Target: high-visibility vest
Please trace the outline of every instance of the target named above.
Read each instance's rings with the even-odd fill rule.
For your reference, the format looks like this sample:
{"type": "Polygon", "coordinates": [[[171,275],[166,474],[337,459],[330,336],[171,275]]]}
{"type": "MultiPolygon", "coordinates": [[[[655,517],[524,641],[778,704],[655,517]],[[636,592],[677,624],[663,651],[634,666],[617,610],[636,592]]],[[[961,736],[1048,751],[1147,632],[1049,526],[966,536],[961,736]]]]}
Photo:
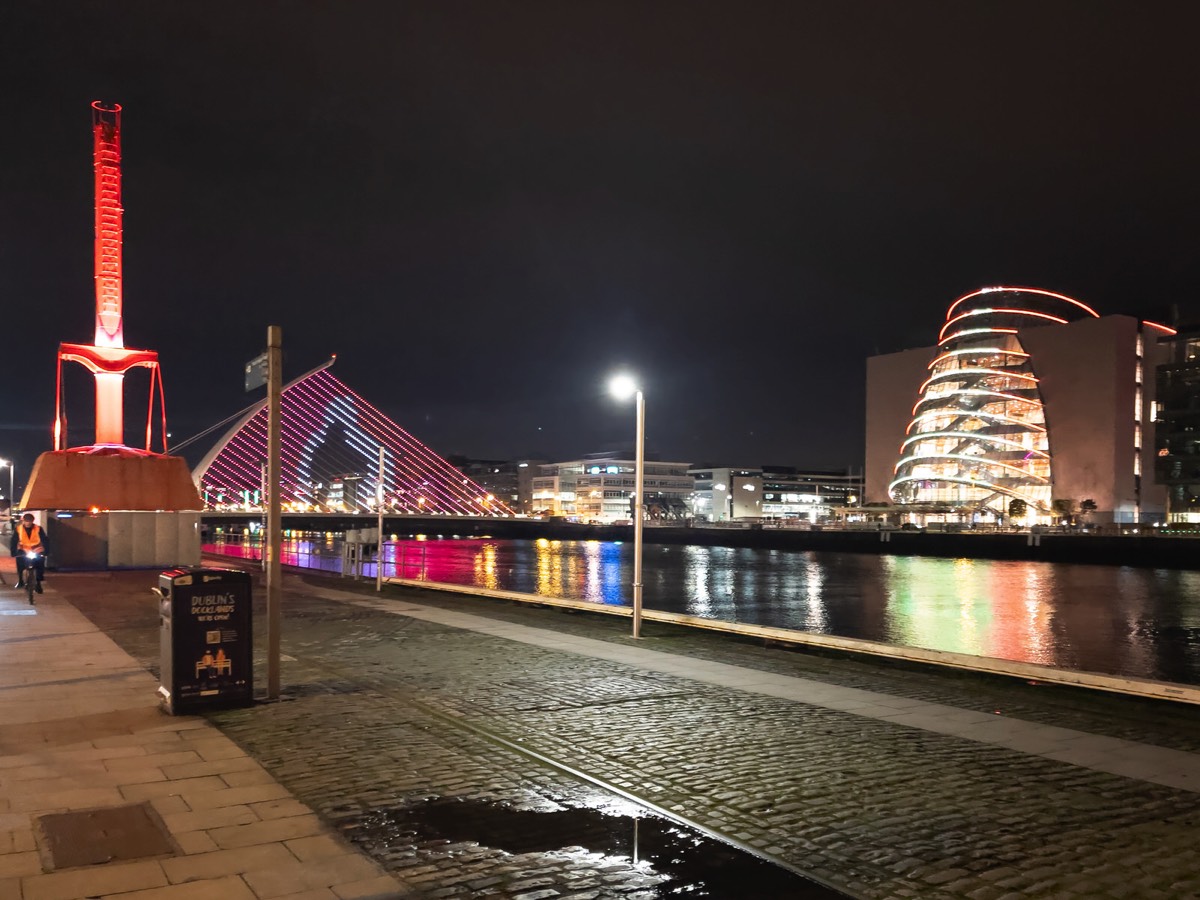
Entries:
{"type": "Polygon", "coordinates": [[[42,539],[42,530],[36,523],[27,529],[25,525],[18,525],[18,535],[19,547],[21,551],[35,551],[39,552],[43,550],[42,539]]]}

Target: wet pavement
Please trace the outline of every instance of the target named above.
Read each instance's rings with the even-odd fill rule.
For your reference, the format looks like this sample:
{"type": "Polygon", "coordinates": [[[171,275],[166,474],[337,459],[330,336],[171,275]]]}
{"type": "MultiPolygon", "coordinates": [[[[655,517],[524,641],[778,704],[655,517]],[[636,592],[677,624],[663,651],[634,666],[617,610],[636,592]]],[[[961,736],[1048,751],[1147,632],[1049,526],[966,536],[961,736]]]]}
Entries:
{"type": "MultiPolygon", "coordinates": [[[[731,897],[743,895],[745,886],[752,884],[760,897],[837,898],[845,895],[727,844],[598,792],[572,800],[543,798],[519,807],[511,803],[460,798],[426,800],[395,809],[379,809],[342,823],[343,834],[375,857],[400,856],[422,847],[427,853],[450,847],[462,847],[464,854],[481,845],[515,858],[548,853],[572,859],[583,880],[573,879],[572,890],[598,888],[597,878],[609,877],[605,883],[617,892],[634,886],[636,893],[676,897],[731,897]],[[629,868],[638,869],[647,882],[629,885],[629,868]]],[[[482,879],[475,887],[490,887],[482,879]]]]}
{"type": "MultiPolygon", "coordinates": [[[[635,643],[623,620],[395,588],[350,590],[350,581],[292,576],[285,582],[284,701],[210,714],[211,720],[324,820],[426,897],[568,898],[699,896],[832,896],[823,884],[860,897],[1184,897],[1200,895],[1200,866],[1193,854],[1200,825],[1200,718],[1195,708],[788,650],[653,623],[635,643]],[[956,716],[978,732],[951,733],[943,724],[956,716]]],[[[126,651],[157,672],[158,636],[152,573],[58,576],[55,586],[126,651]]]]}

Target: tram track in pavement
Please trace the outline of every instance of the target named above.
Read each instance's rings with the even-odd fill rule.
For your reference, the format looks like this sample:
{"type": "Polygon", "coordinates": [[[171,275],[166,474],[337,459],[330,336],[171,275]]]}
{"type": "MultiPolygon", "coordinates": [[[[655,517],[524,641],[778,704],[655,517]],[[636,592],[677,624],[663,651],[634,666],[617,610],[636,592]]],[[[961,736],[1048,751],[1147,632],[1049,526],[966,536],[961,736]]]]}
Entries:
{"type": "Polygon", "coordinates": [[[825,880],[788,861],[754,846],[730,834],[706,825],[578,766],[532,748],[481,725],[468,721],[462,716],[449,713],[417,697],[410,691],[365,680],[353,670],[293,651],[288,654],[300,665],[350,683],[361,682],[373,692],[410,707],[446,726],[522,757],[591,787],[620,798],[682,829],[735,849],[745,855],[787,873],[812,886],[803,893],[791,895],[816,900],[832,900],[854,896],[825,880]]]}

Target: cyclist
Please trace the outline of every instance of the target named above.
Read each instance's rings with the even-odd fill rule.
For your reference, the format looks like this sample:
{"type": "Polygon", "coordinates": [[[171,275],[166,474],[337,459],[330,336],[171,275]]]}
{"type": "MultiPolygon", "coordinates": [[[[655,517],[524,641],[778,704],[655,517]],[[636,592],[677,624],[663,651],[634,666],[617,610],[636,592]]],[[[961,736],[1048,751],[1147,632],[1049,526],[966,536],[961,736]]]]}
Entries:
{"type": "Polygon", "coordinates": [[[26,577],[36,577],[35,589],[38,594],[43,593],[43,584],[45,563],[46,541],[45,530],[35,522],[32,514],[26,513],[13,532],[10,550],[16,560],[18,581],[18,588],[22,588],[26,577]],[[31,561],[26,558],[27,551],[37,553],[37,558],[31,561]],[[32,574],[27,574],[27,569],[32,569],[32,574]]]}

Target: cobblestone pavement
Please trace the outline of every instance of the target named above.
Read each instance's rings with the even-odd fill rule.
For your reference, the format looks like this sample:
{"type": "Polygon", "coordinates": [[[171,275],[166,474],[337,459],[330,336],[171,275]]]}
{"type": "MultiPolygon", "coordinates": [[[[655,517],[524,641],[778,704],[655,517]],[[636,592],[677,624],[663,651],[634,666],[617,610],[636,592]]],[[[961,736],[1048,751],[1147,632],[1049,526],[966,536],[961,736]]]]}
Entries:
{"type": "MultiPolygon", "coordinates": [[[[485,828],[490,816],[532,810],[554,813],[620,807],[620,801],[531,757],[530,752],[573,768],[743,842],[856,896],[942,898],[1176,898],[1200,896],[1200,866],[1193,851],[1200,833],[1200,795],[829,708],[698,683],[689,679],[323,599],[347,582],[290,579],[285,594],[285,702],[213,714],[210,718],[301,799],[427,896],[567,897],[650,896],[689,885],[629,859],[629,847],[602,848],[564,827],[517,825],[528,845],[509,850],[485,828]],[[429,828],[433,806],[460,802],[466,812],[453,833],[429,828]]],[[[1200,750],[1200,718],[1193,709],[1058,688],[787,650],[649,623],[639,647],[933,702],[1195,753],[1200,750]]],[[[88,581],[88,591],[65,589],[72,602],[148,668],[157,668],[157,622],[145,572],[88,581]]],[[[384,596],[629,645],[627,621],[391,588],[384,596]]]]}

